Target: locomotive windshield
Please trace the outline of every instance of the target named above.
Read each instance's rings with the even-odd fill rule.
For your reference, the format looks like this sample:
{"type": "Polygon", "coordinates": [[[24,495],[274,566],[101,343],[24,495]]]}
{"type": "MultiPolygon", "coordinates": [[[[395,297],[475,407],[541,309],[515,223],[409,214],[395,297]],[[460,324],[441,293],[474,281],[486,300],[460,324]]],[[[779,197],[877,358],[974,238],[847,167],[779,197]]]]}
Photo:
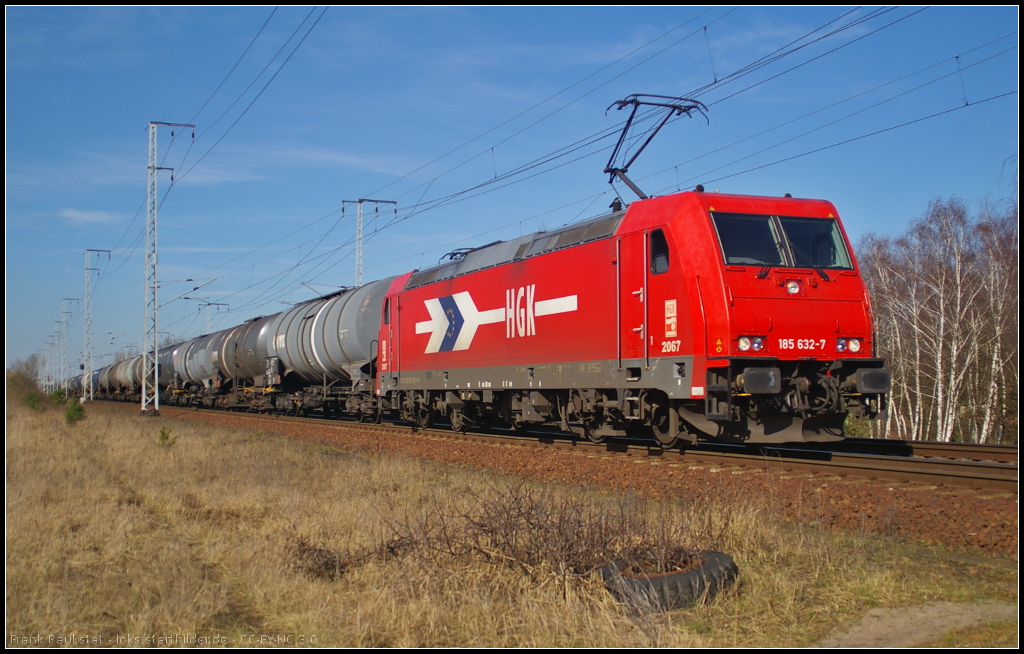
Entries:
{"type": "Polygon", "coordinates": [[[852,264],[837,221],[832,219],[806,218],[713,212],[712,216],[720,241],[726,265],[748,265],[798,267],[808,267],[816,269],[852,269],[852,264]]]}

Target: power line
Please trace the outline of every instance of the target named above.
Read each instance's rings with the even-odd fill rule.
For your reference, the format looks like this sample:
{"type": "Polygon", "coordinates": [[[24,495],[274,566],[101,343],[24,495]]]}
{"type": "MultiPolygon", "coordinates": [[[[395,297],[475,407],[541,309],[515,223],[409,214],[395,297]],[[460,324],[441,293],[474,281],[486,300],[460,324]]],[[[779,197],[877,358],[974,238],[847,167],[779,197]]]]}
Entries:
{"type": "Polygon", "coordinates": [[[186,122],[194,123],[196,119],[202,112],[213,98],[220,90],[237,68],[238,66],[255,43],[277,11],[278,7],[275,7],[250,43],[236,62],[213,92],[191,119],[186,122]]]}
{"type": "MultiPolygon", "coordinates": [[[[394,184],[422,170],[456,152],[541,106],[553,99],[628,58],[703,15],[712,9],[709,8],[658,36],[603,67],[602,67],[532,106],[440,156],[379,188],[373,191],[367,195],[377,195],[394,184]]],[[[434,177],[435,180],[481,155],[478,153],[458,166],[434,177]]],[[[584,96],[579,97],[562,107],[562,109],[576,102],[584,96]]],[[[680,40],[663,49],[659,53],[678,44],[680,40]]],[[[506,141],[502,141],[488,148],[490,149],[506,141]]],[[[538,121],[525,128],[528,129],[537,124],[538,121]]],[[[550,114],[540,120],[544,120],[554,114],[550,114]]],[[[521,130],[517,135],[526,130],[521,130]]]]}
{"type": "MultiPolygon", "coordinates": [[[[888,13],[891,9],[879,9],[871,12],[866,16],[857,18],[808,43],[797,45],[803,40],[839,20],[851,14],[853,10],[846,12],[837,18],[830,21],[771,53],[731,73],[718,82],[684,94],[687,98],[699,95],[713,87],[719,87],[736,79],[738,73],[747,74],[797,52],[807,46],[861,24],[870,19],[888,13]]],[[[484,187],[495,184],[509,177],[526,171],[548,162],[569,152],[559,155],[557,150],[553,155],[543,157],[506,174],[484,182],[470,188],[428,202],[426,206],[413,214],[407,215],[386,225],[382,229],[410,218],[414,215],[451,204],[452,200],[458,197],[469,194],[484,187]]],[[[837,51],[848,44],[844,44],[797,66],[790,68],[769,79],[774,79],[812,61],[837,51]]],[[[891,22],[865,35],[859,37],[850,43],[863,39],[921,11],[921,10],[891,22]]],[[[604,138],[619,131],[617,126],[609,129],[592,136],[592,138],[604,138]]],[[[653,116],[654,112],[650,112],[635,121],[638,125],[653,116]]],[[[755,87],[764,82],[760,82],[727,97],[731,97],[755,87]]],[[[701,32],[697,30],[678,42],[701,32]]],[[[508,185],[504,184],[496,188],[501,188],[508,185]]],[[[528,179],[536,175],[532,175],[523,179],[528,179]]],[[[475,197],[480,194],[475,194],[468,197],[475,197]]],[[[523,129],[515,135],[521,134],[523,129]]]]}
{"type": "MultiPolygon", "coordinates": [[[[288,62],[309,35],[313,29],[327,11],[325,8],[296,45],[285,60],[256,96],[249,104],[221,137],[200,159],[181,175],[176,180],[172,179],[172,184],[168,187],[159,203],[161,208],[166,200],[174,183],[193,170],[227,135],[237,124],[245,114],[259,98],[288,62]]],[[[276,11],[276,7],[239,59],[222,81],[196,114],[198,116],[234,71],[263,31],[276,11]]],[[[270,61],[264,69],[231,105],[229,109],[233,106],[266,70],[270,65],[280,54],[308,20],[316,8],[314,8],[304,19],[274,57],[270,61]]],[[[115,274],[129,260],[140,244],[145,233],[143,230],[137,238],[136,238],[124,260],[109,275],[115,274]]],[[[146,201],[144,199],[142,204],[123,234],[118,240],[112,250],[116,250],[116,248],[131,230],[139,216],[146,201]]],[[[182,165],[191,150],[191,144],[189,149],[186,153],[182,160],[182,165]]],[[[164,162],[170,151],[170,146],[164,156],[164,162]]],[[[176,137],[172,134],[172,146],[176,137]]],[[[227,112],[217,119],[219,121],[227,112]]],[[[195,143],[195,136],[191,142],[195,143]]],[[[208,133],[209,129],[203,134],[208,133]]]]}
{"type": "Polygon", "coordinates": [[[1018,90],[1013,90],[977,101],[967,105],[963,105],[905,122],[828,145],[741,171],[706,181],[706,183],[712,183],[796,159],[887,132],[945,115],[957,111],[977,106],[990,101],[1016,94],[1018,90]]]}
{"type": "MultiPolygon", "coordinates": [[[[276,78],[299,49],[309,35],[326,13],[329,7],[326,7],[309,28],[284,61],[253,99],[218,140],[211,146],[209,150],[200,157],[199,160],[178,177],[179,181],[186,176],[200,164],[223,140],[233,129],[255,103],[259,99],[269,86],[276,78]]],[[[300,27],[305,23],[309,16],[300,25],[300,27]]],[[[316,8],[310,12],[310,16],[316,8]]],[[[289,41],[292,40],[290,36],[289,41]]],[[[283,51],[284,46],[281,47],[283,51]]]]}
{"type": "MultiPolygon", "coordinates": [[[[954,60],[957,56],[961,57],[1014,35],[1016,31],[965,51],[953,57],[946,58],[907,74],[888,81],[857,94],[853,95],[800,116],[783,122],[754,134],[742,138],[689,159],[674,166],[674,168],[688,164],[752,139],[805,119],[822,112],[836,107],[857,98],[912,77],[943,64],[954,60]]],[[[1017,48],[1014,47],[992,56],[998,56],[1017,48]]],[[[972,66],[992,58],[988,57],[972,66]]],[[[668,168],[654,174],[667,172],[668,168]]],[[[937,81],[947,76],[943,76],[932,81],[937,81]]]]}
{"type": "MultiPolygon", "coordinates": [[[[483,183],[462,191],[440,198],[433,200],[426,206],[421,209],[419,209],[414,213],[405,216],[397,220],[393,220],[382,227],[378,229],[370,236],[371,238],[378,233],[383,230],[398,222],[401,222],[413,216],[426,211],[437,208],[441,206],[445,206],[449,204],[457,198],[463,196],[475,197],[475,196],[480,194],[468,195],[472,193],[472,192],[493,184],[503,181],[508,178],[518,174],[521,174],[527,171],[548,163],[554,159],[558,158],[560,156],[564,156],[579,149],[579,147],[583,147],[585,146],[580,146],[575,148],[564,149],[562,150],[566,150],[560,155],[557,153],[560,151],[556,151],[556,153],[550,156],[544,157],[532,163],[505,174],[506,175],[499,176],[487,182],[483,183]]],[[[611,79],[615,79],[628,72],[635,69],[636,67],[645,63],[665,50],[678,44],[694,35],[702,32],[703,28],[700,28],[692,33],[676,41],[665,48],[664,48],[650,57],[631,67],[622,73],[620,73],[611,79]]],[[[514,137],[533,126],[542,121],[561,110],[559,109],[533,123],[522,130],[519,131],[502,141],[498,143],[499,145],[514,137]]],[[[819,31],[830,24],[850,14],[852,12],[846,12],[836,19],[830,21],[821,27],[817,28],[813,30],[803,37],[794,42],[790,44],[798,42],[807,36],[815,32],[819,31]]],[[[605,138],[614,134],[617,132],[617,128],[613,127],[606,130],[596,135],[595,140],[599,140],[605,138]]],[[[590,75],[584,78],[578,82],[571,85],[562,91],[548,99],[548,100],[577,85],[583,81],[592,77],[599,72],[611,66],[609,65],[590,75]]],[[[597,89],[611,81],[612,80],[608,80],[600,85],[594,89],[565,105],[563,106],[568,106],[573,102],[575,102],[596,90],[597,89]]],[[[632,52],[636,52],[657,40],[677,29],[687,23],[684,23],[664,34],[653,41],[650,42],[632,52]]],[[[287,271],[283,272],[285,276],[290,272],[295,270],[306,261],[302,259],[293,266],[287,271]]],[[[434,160],[435,161],[439,160],[448,154],[455,151],[476,140],[481,137],[476,137],[478,138],[473,139],[462,146],[451,151],[445,155],[434,160]]],[[[793,52],[788,51],[781,54],[777,54],[780,51],[776,51],[777,58],[780,58],[787,55],[793,52]]],[[[450,169],[441,175],[446,174],[470,161],[475,157],[468,160],[462,164],[451,169],[450,169]]],[[[708,24],[712,24],[723,17],[728,15],[728,12],[726,14],[717,18],[708,24]]],[[[858,20],[850,24],[858,24],[867,18],[858,19],[858,20]]],[[[275,286],[283,280],[280,276],[277,282],[275,282],[275,286]]],[[[485,135],[488,133],[493,132],[496,127],[483,134],[485,135]]],[[[540,105],[548,101],[546,100],[534,106],[540,106],[540,105]]],[[[874,16],[876,12],[871,13],[873,14],[869,14],[868,18],[874,16]]],[[[528,179],[537,175],[531,175],[523,179],[528,179]]],[[[506,124],[511,121],[506,121],[497,127],[506,124]]],[[[328,233],[336,227],[337,223],[331,228],[328,233]]],[[[509,185],[507,184],[503,184],[497,188],[499,188],[509,185]]],[[[349,244],[351,242],[346,242],[342,247],[349,244]]],[[[727,79],[731,78],[731,75],[724,78],[727,79]]],[[[341,248],[336,248],[332,251],[336,251],[341,248]]],[[[386,186],[378,190],[381,190],[388,187],[386,186]]],[[[620,61],[626,57],[624,57],[617,60],[620,61]]],[[[403,179],[409,175],[407,175],[399,179],[403,179]]],[[[579,158],[572,160],[575,161],[579,160],[579,158]]],[[[269,288],[268,291],[264,292],[261,296],[270,290],[269,288]]],[[[702,12],[699,16],[707,12],[702,12]]],[[[844,26],[843,30],[844,29],[849,26],[844,26]]],[[[416,170],[421,170],[423,167],[420,168],[416,170]]],[[[417,207],[419,207],[419,203],[417,203],[417,207]]],[[[279,277],[276,274],[275,277],[279,277]]],[[[486,152],[487,150],[482,151],[486,152]]],[[[694,19],[690,19],[691,21],[694,19]]],[[[788,46],[784,46],[784,48],[788,46]]]]}
{"type": "MultiPolygon", "coordinates": [[[[467,145],[492,132],[504,125],[514,120],[520,116],[525,114],[532,110],[534,108],[538,107],[568,90],[576,86],[590,78],[609,68],[619,62],[627,58],[633,54],[645,48],[651,44],[655,42],[677,30],[693,20],[694,20],[705,14],[706,12],[710,10],[705,10],[693,18],[692,18],[669,30],[658,37],[637,48],[616,60],[616,61],[611,63],[595,72],[583,78],[578,81],[555,94],[546,99],[523,112],[520,113],[506,121],[493,128],[473,139],[472,139],[461,146],[452,150],[438,158],[420,168],[415,170],[399,179],[384,187],[382,187],[382,189],[378,189],[378,192],[389,186],[394,183],[403,179],[429,165],[443,158],[467,145]]],[[[663,52],[669,48],[673,47],[687,38],[688,38],[693,35],[689,35],[683,39],[681,39],[668,46],[657,53],[651,57],[649,57],[642,62],[641,63],[645,63],[658,54],[662,53],[663,52]]],[[[557,113],[557,111],[556,111],[533,123],[514,135],[513,136],[517,135],[528,129],[534,125],[535,125],[548,117],[549,117],[555,113],[557,113]]],[[[338,222],[336,221],[334,225],[328,230],[328,232],[323,235],[320,239],[321,243],[326,236],[338,226],[338,222]]],[[[562,107],[563,108],[572,104],[572,103],[577,101],[586,95],[587,95],[597,89],[595,88],[583,96],[579,97],[567,104],[562,107]]],[[[304,260],[301,260],[295,264],[290,270],[294,270],[304,262],[304,260]]],[[[712,23],[718,20],[719,20],[730,13],[735,10],[730,10],[730,12],[728,12],[724,15],[720,17],[715,19],[712,23]]],[[[178,177],[179,181],[186,174],[191,171],[191,167],[186,173],[178,177]]],[[[633,66],[625,72],[632,70],[637,66],[633,66]]],[[[441,174],[447,174],[447,172],[452,172],[450,171],[455,169],[454,168],[441,174]]],[[[605,82],[600,86],[602,86],[612,80],[607,81],[605,82]]],[[[243,255],[235,259],[243,258],[246,255],[243,255]]],[[[507,138],[500,143],[503,143],[505,142],[509,139],[507,138]]],[[[615,79],[620,76],[621,76],[621,74],[613,78],[611,79],[615,79]]],[[[318,219],[317,223],[319,220],[323,220],[326,216],[324,218],[318,219]]],[[[472,160],[472,158],[466,162],[462,162],[465,163],[472,160]]],[[[279,242],[279,238],[275,243],[279,242]]],[[[614,133],[614,130],[609,133],[614,133]]],[[[464,164],[460,164],[460,166],[462,165],[464,164]]],[[[322,18],[322,13],[321,16],[322,18]]],[[[639,65],[641,64],[636,64],[639,65]]],[[[601,87],[596,87],[599,88],[601,87]]],[[[511,138],[513,137],[508,137],[511,138]]],[[[401,197],[403,196],[398,196],[401,197]]],[[[376,230],[379,231],[381,230],[376,230]]],[[[265,247],[267,246],[262,246],[265,247]]]]}
{"type": "MultiPolygon", "coordinates": [[[[488,182],[480,184],[460,192],[447,195],[442,198],[438,198],[427,202],[421,209],[420,205],[422,204],[418,202],[407,215],[403,216],[400,220],[394,222],[401,222],[413,216],[423,212],[443,206],[447,206],[458,199],[467,199],[470,197],[476,197],[481,193],[473,193],[473,191],[490,192],[488,191],[481,190],[489,186],[493,190],[497,190],[497,188],[502,188],[509,184],[495,184],[495,182],[503,182],[516,174],[523,174],[528,170],[532,170],[541,166],[546,163],[550,163],[559,157],[565,157],[569,154],[567,151],[556,156],[552,155],[551,157],[546,159],[544,158],[537,160],[528,166],[521,167],[515,171],[511,171],[503,176],[499,176],[492,180],[488,180],[488,182]]],[[[315,246],[303,257],[300,258],[299,262],[287,270],[272,277],[271,279],[276,277],[279,280],[273,285],[276,286],[283,281],[283,277],[294,271],[298,270],[300,266],[312,264],[316,262],[315,270],[319,268],[329,261],[329,258],[339,251],[343,247],[351,243],[350,239],[346,244],[335,248],[325,253],[313,255],[313,253],[317,247],[315,246]]],[[[794,70],[826,55],[836,51],[858,40],[865,38],[866,35],[861,35],[855,40],[833,49],[829,50],[829,52],[817,56],[796,66],[779,73],[779,75],[784,74],[789,71],[794,70]]],[[[891,22],[884,26],[880,27],[869,34],[873,34],[911,16],[919,12],[914,12],[914,13],[891,22]]],[[[778,77],[778,75],[775,75],[765,80],[763,80],[754,85],[749,86],[742,90],[736,92],[739,93],[751,89],[758,85],[766,83],[778,77]]],[[[331,227],[326,234],[317,241],[318,246],[323,241],[325,237],[336,229],[340,223],[340,221],[336,221],[331,227]]],[[[254,298],[253,302],[257,301],[260,297],[264,296],[272,290],[270,288],[262,293],[256,298],[254,298]]],[[[390,223],[378,229],[374,234],[375,234],[389,227],[395,223],[390,223]]],[[[721,102],[736,95],[735,93],[715,101],[717,102],[721,102]]],[[[881,13],[879,9],[875,11],[874,16],[881,15],[886,12],[891,11],[891,9],[888,9],[881,13]]],[[[591,156],[595,153],[589,153],[572,160],[577,161],[587,156],[591,156]]],[[[456,150],[452,150],[441,157],[435,159],[432,163],[436,162],[448,154],[456,150]]],[[[859,24],[867,19],[862,17],[857,22],[851,24],[859,24]]],[[[720,83],[732,78],[726,77],[719,81],[720,83]]],[[[559,166],[555,166],[541,172],[547,172],[559,166]]],[[[863,135],[852,140],[856,140],[860,138],[864,138],[868,135],[863,135]]],[[[292,292],[293,289],[289,289],[283,292],[285,293],[292,292]]],[[[831,32],[828,36],[839,32],[838,28],[837,31],[831,32]]],[[[791,52],[786,52],[786,55],[791,54],[797,50],[795,49],[791,52]]],[[[530,175],[524,179],[528,179],[536,175],[530,175]]],[[[834,144],[826,147],[834,147],[839,144],[834,144]]],[[[247,289],[242,289],[234,294],[242,292],[247,289]]],[[[895,129],[895,127],[882,130],[883,131],[887,131],[890,129],[895,129]]],[[[800,46],[800,48],[806,47],[807,43],[800,46]]],[[[399,179],[404,179],[409,176],[407,175],[399,179]]],[[[292,232],[293,234],[305,228],[292,232]]],[[[326,218],[326,217],[317,220],[318,222],[326,218]]],[[[252,284],[246,288],[253,288],[252,284]]],[[[485,134],[490,133],[493,129],[485,133],[485,134]]],[[[848,29],[848,25],[842,29],[848,29]]],[[[788,121],[793,122],[800,119],[794,119],[794,121],[788,121]]],[[[487,153],[485,149],[483,153],[487,153]]],[[[805,155],[797,155],[801,157],[805,155]]],[[[509,182],[513,184],[517,182],[509,182]]],[[[772,165],[771,163],[766,165],[772,165]]],[[[540,172],[535,174],[541,174],[540,172]]],[[[467,143],[474,142],[471,141],[467,143]]]]}

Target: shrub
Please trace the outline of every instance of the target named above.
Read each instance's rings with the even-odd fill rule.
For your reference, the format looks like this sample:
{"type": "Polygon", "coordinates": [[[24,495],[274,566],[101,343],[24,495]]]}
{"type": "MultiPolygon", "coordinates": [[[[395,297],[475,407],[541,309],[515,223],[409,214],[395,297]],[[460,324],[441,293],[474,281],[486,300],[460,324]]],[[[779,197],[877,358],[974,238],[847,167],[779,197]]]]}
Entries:
{"type": "Polygon", "coordinates": [[[19,398],[25,405],[34,410],[40,411],[46,409],[50,404],[48,395],[40,390],[34,378],[34,372],[22,370],[25,366],[20,362],[15,364],[15,370],[7,370],[7,391],[9,399],[19,398]]]}
{"type": "Polygon", "coordinates": [[[392,556],[409,553],[443,566],[448,559],[469,555],[519,568],[532,577],[542,568],[564,577],[586,575],[617,559],[633,563],[641,560],[664,571],[676,570],[682,562],[688,565],[699,563],[699,550],[715,547],[728,526],[728,516],[717,526],[693,512],[686,516],[670,505],[655,508],[630,496],[617,501],[601,501],[585,496],[556,492],[549,488],[537,490],[520,483],[494,487],[458,505],[448,504],[388,523],[394,537],[379,550],[392,556]]]}
{"type": "Polygon", "coordinates": [[[49,404],[47,396],[38,391],[33,389],[26,392],[22,398],[23,402],[30,408],[37,411],[43,411],[49,404]]]}
{"type": "Polygon", "coordinates": [[[85,418],[85,413],[84,408],[78,398],[72,397],[67,401],[64,413],[66,424],[70,425],[77,421],[85,418]]]}
{"type": "Polygon", "coordinates": [[[858,418],[848,415],[844,424],[844,428],[845,436],[849,438],[871,438],[871,421],[863,418],[858,418]]]}
{"type": "Polygon", "coordinates": [[[158,438],[158,444],[162,447],[166,447],[168,448],[172,446],[176,443],[177,437],[171,438],[170,435],[170,431],[166,427],[162,426],[158,438]]]}

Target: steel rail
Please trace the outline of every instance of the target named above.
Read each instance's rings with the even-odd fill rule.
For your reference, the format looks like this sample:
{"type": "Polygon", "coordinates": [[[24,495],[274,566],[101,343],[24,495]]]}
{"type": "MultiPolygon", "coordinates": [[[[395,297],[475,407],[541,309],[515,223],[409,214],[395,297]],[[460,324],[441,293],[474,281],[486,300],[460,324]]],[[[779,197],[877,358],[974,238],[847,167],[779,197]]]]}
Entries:
{"type": "Polygon", "coordinates": [[[795,455],[801,450],[781,448],[756,453],[707,451],[700,449],[664,450],[655,445],[644,445],[622,441],[599,444],[577,439],[572,435],[555,432],[509,433],[460,433],[441,428],[424,429],[392,425],[383,425],[318,418],[246,413],[194,408],[182,412],[198,411],[215,415],[306,424],[312,423],[340,430],[355,428],[364,431],[407,436],[411,435],[434,439],[438,438],[485,444],[511,444],[522,447],[567,449],[583,453],[617,456],[646,456],[670,462],[687,464],[729,466],[775,472],[781,471],[812,474],[841,475],[903,483],[970,488],[977,490],[1016,493],[1018,484],[1017,465],[1013,463],[966,461],[957,459],[930,459],[919,457],[855,454],[809,450],[805,452],[818,458],[779,455],[783,450],[795,455]]]}

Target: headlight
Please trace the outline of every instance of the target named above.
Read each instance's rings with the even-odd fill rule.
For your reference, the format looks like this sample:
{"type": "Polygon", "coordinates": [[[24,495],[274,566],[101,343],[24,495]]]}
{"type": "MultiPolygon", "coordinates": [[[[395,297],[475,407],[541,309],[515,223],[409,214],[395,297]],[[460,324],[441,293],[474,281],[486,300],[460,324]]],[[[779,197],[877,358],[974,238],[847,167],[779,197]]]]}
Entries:
{"type": "Polygon", "coordinates": [[[759,336],[756,337],[742,336],[737,339],[737,347],[742,352],[747,352],[751,350],[758,352],[762,351],[765,347],[764,338],[759,336]]]}
{"type": "Polygon", "coordinates": [[[836,348],[837,352],[845,352],[847,349],[847,339],[843,338],[839,338],[841,339],[837,339],[836,348]]]}
{"type": "Polygon", "coordinates": [[[861,343],[860,339],[853,338],[848,340],[848,345],[850,352],[856,353],[861,350],[861,343]]]}
{"type": "Polygon", "coordinates": [[[797,294],[801,292],[801,287],[799,282],[795,280],[788,280],[786,284],[786,289],[789,294],[797,294]]]}

